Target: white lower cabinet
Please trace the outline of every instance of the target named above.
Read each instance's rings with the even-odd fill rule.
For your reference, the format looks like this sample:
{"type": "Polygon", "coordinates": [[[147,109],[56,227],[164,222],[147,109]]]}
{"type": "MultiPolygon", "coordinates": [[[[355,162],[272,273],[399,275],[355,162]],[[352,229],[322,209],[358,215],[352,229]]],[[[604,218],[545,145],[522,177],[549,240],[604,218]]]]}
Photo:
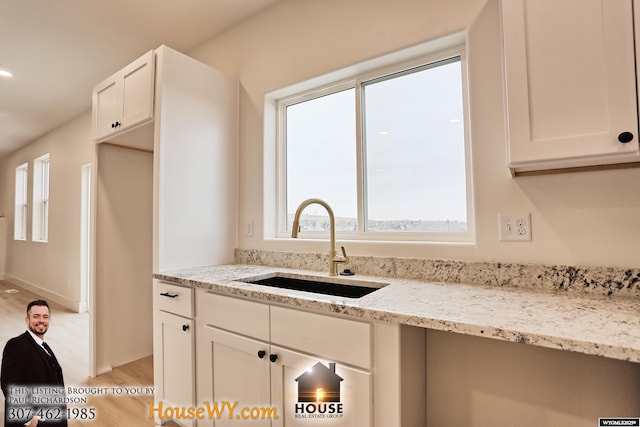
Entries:
{"type": "Polygon", "coordinates": [[[281,408],[278,420],[273,421],[272,426],[304,426],[322,424],[355,427],[372,426],[372,375],[370,371],[348,366],[339,362],[332,362],[321,357],[313,356],[271,345],[271,354],[277,355],[277,360],[271,364],[271,381],[272,405],[276,408],[281,408]],[[332,398],[336,402],[331,402],[333,384],[340,393],[332,398]],[[309,381],[305,383],[305,376],[309,376],[309,381]],[[316,401],[305,402],[300,399],[305,399],[316,401]]]}
{"type": "MultiPolygon", "coordinates": [[[[194,347],[195,343],[193,312],[193,289],[157,281],[154,285],[154,378],[155,394],[154,407],[173,408],[186,408],[194,406],[195,398],[195,389],[194,385],[195,373],[194,347]]],[[[174,420],[184,426],[189,427],[195,425],[194,421],[186,418],[174,420]]],[[[154,412],[156,423],[166,423],[168,419],[159,417],[158,412],[154,412]]]]}
{"type": "MultiPolygon", "coordinates": [[[[217,426],[238,425],[237,417],[242,418],[243,407],[264,407],[270,404],[270,387],[269,344],[206,325],[199,325],[197,342],[198,352],[198,405],[207,409],[206,416],[198,421],[198,426],[217,426]],[[219,412],[211,413],[213,405],[217,405],[219,412]]],[[[271,425],[269,419],[253,420],[252,424],[259,427],[271,425]]]]}
{"type": "MultiPolygon", "coordinates": [[[[199,389],[202,394],[199,404],[210,410],[213,404],[218,408],[199,421],[198,425],[215,426],[232,426],[245,421],[257,426],[300,426],[309,425],[309,420],[321,418],[340,421],[331,425],[358,427],[371,426],[371,372],[337,364],[332,365],[321,358],[304,354],[208,326],[203,326],[198,332],[198,345],[204,347],[199,365],[203,375],[198,375],[199,389]],[[340,381],[340,402],[299,402],[299,381],[301,375],[324,374],[333,366],[340,381]],[[308,371],[315,367],[316,372],[308,371]]],[[[329,394],[330,389],[322,389],[322,393],[329,394]]]]}
{"type": "Polygon", "coordinates": [[[411,341],[403,345],[401,340],[404,327],[306,311],[216,294],[198,289],[196,297],[196,406],[205,408],[204,415],[196,421],[198,426],[225,426],[240,425],[286,427],[309,426],[319,424],[344,427],[395,426],[424,426],[424,329],[410,328],[411,341]],[[411,389],[402,386],[403,378],[416,376],[422,380],[407,382],[411,389]],[[404,404],[400,400],[405,394],[408,398],[404,404]],[[374,409],[373,401],[380,402],[374,409]]]}
{"type": "Polygon", "coordinates": [[[321,418],[329,420],[332,426],[365,427],[372,425],[371,366],[371,327],[370,323],[312,313],[204,292],[197,295],[197,403],[206,408],[216,404],[219,410],[212,418],[199,420],[197,425],[230,426],[245,421],[258,426],[305,426],[321,418]],[[361,365],[353,367],[353,361],[361,365]]]}

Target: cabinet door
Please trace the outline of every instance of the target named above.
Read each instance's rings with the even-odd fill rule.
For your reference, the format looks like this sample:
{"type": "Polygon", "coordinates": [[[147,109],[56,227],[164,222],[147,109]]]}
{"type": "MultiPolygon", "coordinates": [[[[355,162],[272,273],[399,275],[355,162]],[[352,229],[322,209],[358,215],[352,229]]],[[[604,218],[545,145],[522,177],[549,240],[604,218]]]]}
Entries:
{"type": "Polygon", "coordinates": [[[267,427],[271,425],[269,419],[241,419],[243,408],[268,407],[271,401],[270,397],[269,344],[208,326],[202,324],[198,332],[198,406],[217,405],[219,411],[212,416],[209,412],[203,418],[198,420],[198,426],[214,426],[219,427],[245,425],[267,427]]]}
{"type": "Polygon", "coordinates": [[[115,132],[114,124],[120,120],[121,116],[121,88],[116,75],[104,81],[94,89],[93,100],[93,134],[95,141],[115,132]]]}
{"type": "MultiPolygon", "coordinates": [[[[194,380],[195,376],[193,350],[194,345],[193,320],[161,311],[156,311],[155,320],[156,334],[154,355],[155,359],[154,363],[159,365],[162,373],[162,383],[158,385],[158,391],[161,395],[156,397],[167,407],[193,407],[195,398],[194,380]]],[[[182,425],[192,425],[192,423],[181,420],[182,425]]]]}
{"type": "Polygon", "coordinates": [[[110,136],[153,118],[155,72],[154,51],[150,51],[95,87],[93,94],[93,134],[94,140],[100,141],[110,136]]]}
{"type": "Polygon", "coordinates": [[[277,360],[271,364],[272,394],[272,405],[277,408],[279,418],[273,421],[273,426],[288,427],[327,425],[346,427],[367,427],[372,425],[371,407],[372,377],[369,371],[354,368],[289,350],[276,346],[271,346],[271,355],[277,355],[277,360]],[[338,376],[339,395],[335,394],[331,387],[334,376],[338,376]],[[315,402],[301,401],[309,398],[308,389],[313,393],[318,392],[315,402]],[[330,401],[326,396],[332,395],[340,401],[330,401]]]}
{"type": "Polygon", "coordinates": [[[638,137],[634,53],[634,35],[631,0],[502,0],[508,136],[509,144],[508,157],[509,167],[536,165],[546,168],[632,161],[638,161],[638,137]],[[625,132],[633,133],[633,141],[626,143],[618,142],[619,135],[625,132]]]}
{"type": "Polygon", "coordinates": [[[154,56],[153,51],[149,51],[148,53],[130,64],[121,71],[122,85],[122,110],[121,114],[122,130],[147,120],[153,117],[154,83],[154,56]]]}

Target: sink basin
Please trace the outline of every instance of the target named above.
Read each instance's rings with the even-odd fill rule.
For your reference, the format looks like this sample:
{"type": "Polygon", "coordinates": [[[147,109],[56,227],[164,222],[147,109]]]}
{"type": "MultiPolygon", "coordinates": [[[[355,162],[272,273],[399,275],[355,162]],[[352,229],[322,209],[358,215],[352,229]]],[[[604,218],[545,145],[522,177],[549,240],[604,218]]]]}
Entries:
{"type": "Polygon", "coordinates": [[[387,285],[388,284],[382,283],[364,281],[342,280],[338,278],[327,281],[310,276],[299,276],[287,275],[283,273],[276,273],[271,275],[242,279],[243,282],[272,287],[282,288],[313,293],[337,296],[351,298],[359,298],[369,294],[387,285]]]}

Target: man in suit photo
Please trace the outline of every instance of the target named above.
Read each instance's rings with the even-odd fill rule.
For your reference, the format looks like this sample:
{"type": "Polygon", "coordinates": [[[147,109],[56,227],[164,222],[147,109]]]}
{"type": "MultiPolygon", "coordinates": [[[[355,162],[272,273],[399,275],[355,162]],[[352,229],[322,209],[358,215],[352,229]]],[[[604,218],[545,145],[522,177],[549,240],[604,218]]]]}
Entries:
{"type": "Polygon", "coordinates": [[[28,330],[20,335],[9,340],[6,344],[3,352],[0,376],[0,384],[5,397],[5,427],[41,426],[67,426],[65,396],[62,370],[52,350],[44,340],[44,336],[49,327],[50,315],[48,303],[43,300],[36,300],[28,303],[25,321],[28,330]]]}

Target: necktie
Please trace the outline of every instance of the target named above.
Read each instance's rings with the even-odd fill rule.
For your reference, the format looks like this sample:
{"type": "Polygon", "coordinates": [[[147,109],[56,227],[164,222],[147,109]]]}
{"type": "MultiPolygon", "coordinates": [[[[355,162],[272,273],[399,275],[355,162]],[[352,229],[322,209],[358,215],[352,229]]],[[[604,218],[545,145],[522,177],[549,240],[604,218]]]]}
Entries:
{"type": "Polygon", "coordinates": [[[49,355],[56,363],[58,363],[58,359],[55,358],[57,357],[53,354],[53,350],[50,349],[52,348],[48,346],[50,345],[43,341],[42,344],[42,345],[49,355]]]}
{"type": "Polygon", "coordinates": [[[50,357],[51,361],[51,365],[55,374],[57,380],[61,385],[63,382],[62,375],[62,371],[60,366],[53,352],[46,342],[42,342],[44,343],[42,344],[44,348],[48,353],[50,357]]]}
{"type": "Polygon", "coordinates": [[[54,356],[53,352],[46,342],[43,342],[42,345],[47,352],[51,358],[55,360],[55,356],[54,356]]]}

